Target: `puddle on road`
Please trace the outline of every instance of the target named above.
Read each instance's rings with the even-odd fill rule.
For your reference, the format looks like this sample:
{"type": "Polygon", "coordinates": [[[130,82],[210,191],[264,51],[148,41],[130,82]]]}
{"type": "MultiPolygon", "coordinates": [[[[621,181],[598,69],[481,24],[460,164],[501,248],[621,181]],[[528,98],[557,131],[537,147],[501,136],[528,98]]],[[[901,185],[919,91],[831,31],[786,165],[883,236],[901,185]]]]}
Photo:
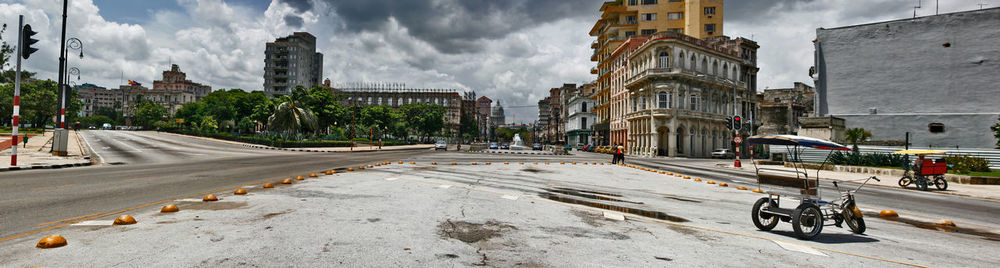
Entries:
{"type": "MultiPolygon", "coordinates": [[[[893,218],[891,219],[881,218],[885,220],[903,223],[919,228],[939,231],[959,233],[978,236],[986,240],[995,241],[1000,241],[1000,234],[999,234],[985,230],[955,226],[941,226],[934,222],[927,222],[904,218],[893,218]]],[[[875,218],[880,218],[878,212],[863,212],[864,216],[875,218]]]]}
{"type": "Polygon", "coordinates": [[[566,190],[570,190],[587,193],[604,195],[607,196],[622,197],[622,195],[618,194],[608,193],[589,190],[584,190],[576,189],[561,187],[554,187],[557,189],[566,190]]]}
{"type": "Polygon", "coordinates": [[[126,165],[126,163],[122,162],[111,162],[106,164],[110,165],[126,165]]]}
{"type": "Polygon", "coordinates": [[[691,199],[684,198],[676,196],[668,195],[663,196],[666,198],[686,202],[698,203],[702,203],[702,201],[691,199]]]}
{"type": "Polygon", "coordinates": [[[614,205],[594,202],[561,196],[549,193],[540,193],[539,196],[548,199],[566,203],[583,205],[598,208],[632,214],[674,222],[688,222],[689,220],[679,217],[674,216],[661,212],[614,205]]]}
{"type": "Polygon", "coordinates": [[[542,188],[549,192],[559,193],[561,194],[577,196],[592,199],[619,202],[635,204],[644,204],[641,202],[637,202],[607,197],[594,194],[583,193],[583,192],[579,190],[562,188],[552,189],[548,189],[542,188]]]}
{"type": "Polygon", "coordinates": [[[490,238],[497,237],[508,231],[518,229],[514,226],[492,220],[482,223],[473,223],[462,221],[455,221],[447,220],[438,224],[439,235],[444,238],[449,238],[459,240],[468,243],[475,243],[480,241],[489,240],[490,238]]]}
{"type": "Polygon", "coordinates": [[[525,168],[521,170],[523,171],[533,173],[554,173],[551,171],[544,170],[533,168],[525,168]]]}

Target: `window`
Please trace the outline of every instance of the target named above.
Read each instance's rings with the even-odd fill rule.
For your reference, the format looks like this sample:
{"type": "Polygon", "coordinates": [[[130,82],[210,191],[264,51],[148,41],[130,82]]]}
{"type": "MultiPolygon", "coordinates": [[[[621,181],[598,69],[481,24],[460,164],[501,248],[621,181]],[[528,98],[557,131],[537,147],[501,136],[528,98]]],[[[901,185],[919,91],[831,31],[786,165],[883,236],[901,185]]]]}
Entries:
{"type": "Polygon", "coordinates": [[[696,58],[694,55],[692,55],[690,61],[690,67],[688,67],[692,70],[696,70],[697,69],[696,58]]]}
{"type": "Polygon", "coordinates": [[[587,105],[587,104],[588,103],[584,102],[582,103],[581,104],[581,112],[588,112],[587,105]]]}
{"type": "Polygon", "coordinates": [[[705,15],[711,16],[716,14],[715,10],[716,11],[715,7],[705,7],[704,9],[705,15]]]}
{"type": "Polygon", "coordinates": [[[586,117],[582,117],[581,120],[580,129],[587,129],[587,119],[586,117]]]}
{"type": "Polygon", "coordinates": [[[625,34],[625,38],[628,38],[637,34],[636,33],[635,31],[626,31],[625,34]]]}
{"type": "Polygon", "coordinates": [[[719,66],[718,61],[713,61],[712,68],[712,75],[714,75],[718,76],[719,74],[719,66]]]}
{"type": "Polygon", "coordinates": [[[633,16],[629,15],[631,16],[626,16],[626,24],[636,24],[637,22],[637,17],[635,16],[633,16]]]}
{"type": "Polygon", "coordinates": [[[932,123],[928,125],[929,131],[932,133],[941,133],[945,132],[945,125],[941,123],[932,123]]]}
{"type": "Polygon", "coordinates": [[[709,33],[711,33],[715,32],[715,24],[705,24],[705,31],[709,33]]]}
{"type": "Polygon", "coordinates": [[[641,32],[642,35],[651,35],[657,32],[656,31],[655,29],[643,29],[641,32]]]}
{"type": "Polygon", "coordinates": [[[657,0],[643,0],[642,3],[644,5],[653,5],[657,4],[657,0]]]}
{"type": "Polygon", "coordinates": [[[633,6],[638,4],[638,0],[629,0],[628,5],[633,6]]]}
{"type": "Polygon", "coordinates": [[[666,92],[662,91],[658,93],[658,108],[663,109],[665,109],[669,107],[669,94],[666,92]]]}
{"type": "Polygon", "coordinates": [[[697,110],[697,108],[698,98],[696,94],[691,94],[690,97],[690,109],[693,110],[697,110]]]}
{"type": "Polygon", "coordinates": [[[677,62],[680,68],[683,69],[685,68],[684,61],[684,54],[682,53],[680,53],[677,62]]]}
{"type": "Polygon", "coordinates": [[[668,20],[674,20],[683,19],[683,13],[681,12],[670,12],[672,13],[668,13],[668,20]]]}
{"type": "Polygon", "coordinates": [[[723,72],[722,77],[728,79],[729,77],[729,70],[727,65],[725,64],[723,64],[723,72]]]}
{"type": "Polygon", "coordinates": [[[663,51],[659,53],[659,57],[658,66],[660,68],[669,68],[669,62],[670,56],[669,58],[669,53],[665,51],[663,51]]]}
{"type": "Polygon", "coordinates": [[[642,96],[641,99],[641,107],[643,110],[647,109],[647,100],[646,96],[642,96]]]}
{"type": "Polygon", "coordinates": [[[637,102],[635,98],[633,98],[632,101],[632,110],[633,112],[637,111],[637,102]]]}
{"type": "Polygon", "coordinates": [[[646,14],[642,14],[642,20],[647,21],[657,20],[656,19],[656,13],[644,13],[646,14]]]}
{"type": "Polygon", "coordinates": [[[708,72],[708,63],[707,59],[703,59],[701,65],[701,72],[707,74],[708,72]]]}

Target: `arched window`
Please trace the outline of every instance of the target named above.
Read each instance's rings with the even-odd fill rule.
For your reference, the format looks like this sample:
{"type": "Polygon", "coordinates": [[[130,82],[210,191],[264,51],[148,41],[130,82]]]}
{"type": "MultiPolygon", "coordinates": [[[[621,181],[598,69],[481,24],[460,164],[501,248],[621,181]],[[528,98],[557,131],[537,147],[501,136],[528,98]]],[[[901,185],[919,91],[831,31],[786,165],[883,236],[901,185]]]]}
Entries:
{"type": "Polygon", "coordinates": [[[707,59],[703,58],[702,62],[701,63],[701,71],[703,74],[707,74],[708,72],[708,63],[707,59]]]}
{"type": "Polygon", "coordinates": [[[695,55],[692,54],[690,60],[690,67],[689,67],[691,71],[697,70],[697,64],[695,55]]]}
{"type": "Polygon", "coordinates": [[[719,65],[718,61],[713,60],[712,71],[712,75],[718,76],[719,74],[719,65]]]}
{"type": "Polygon", "coordinates": [[[727,78],[727,79],[730,78],[729,73],[728,65],[727,64],[723,64],[723,73],[722,77],[727,78]]]}
{"type": "Polygon", "coordinates": [[[679,68],[684,69],[685,67],[685,63],[684,65],[685,59],[683,52],[682,51],[679,55],[677,63],[679,68]]]}
{"type": "Polygon", "coordinates": [[[669,96],[670,96],[667,92],[663,91],[662,91],[658,93],[658,108],[662,109],[666,109],[669,108],[669,101],[670,103],[669,96]]]}
{"type": "Polygon", "coordinates": [[[669,53],[665,51],[659,52],[658,68],[669,68],[669,62],[670,56],[669,58],[669,53]]]}

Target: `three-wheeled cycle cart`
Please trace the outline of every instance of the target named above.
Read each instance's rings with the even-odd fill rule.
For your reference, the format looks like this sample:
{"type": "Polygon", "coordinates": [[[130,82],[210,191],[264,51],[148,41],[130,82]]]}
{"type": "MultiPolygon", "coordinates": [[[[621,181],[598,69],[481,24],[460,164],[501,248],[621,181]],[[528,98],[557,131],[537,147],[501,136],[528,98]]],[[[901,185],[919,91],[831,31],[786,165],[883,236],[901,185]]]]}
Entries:
{"type": "Polygon", "coordinates": [[[841,196],[837,199],[832,201],[821,200],[819,188],[819,172],[825,165],[827,160],[817,169],[815,178],[809,178],[808,173],[798,156],[806,148],[830,150],[826,158],[835,150],[851,150],[845,146],[829,141],[813,138],[790,135],[776,135],[772,136],[753,136],[746,140],[752,145],[786,146],[793,163],[794,170],[768,168],[758,167],[754,161],[758,184],[763,184],[798,189],[799,203],[795,208],[782,208],[780,200],[781,195],[794,195],[795,193],[776,191],[767,191],[768,197],[759,198],[752,207],[752,221],[758,229],[768,231],[774,228],[779,221],[790,222],[797,237],[801,239],[812,239],[821,232],[826,221],[838,227],[846,223],[853,233],[862,234],[866,229],[863,217],[855,202],[854,194],[872,179],[879,181],[875,176],[865,178],[857,188],[841,192],[837,181],[832,182],[841,196]]]}
{"type": "Polygon", "coordinates": [[[944,174],[947,173],[947,163],[942,159],[933,160],[924,158],[929,155],[945,155],[947,151],[933,150],[900,150],[892,153],[895,154],[914,155],[918,156],[912,166],[907,165],[907,171],[912,170],[912,174],[908,171],[901,177],[898,183],[901,187],[906,187],[911,184],[915,185],[917,189],[926,191],[931,183],[939,190],[946,190],[948,186],[947,180],[945,179],[944,174]]]}

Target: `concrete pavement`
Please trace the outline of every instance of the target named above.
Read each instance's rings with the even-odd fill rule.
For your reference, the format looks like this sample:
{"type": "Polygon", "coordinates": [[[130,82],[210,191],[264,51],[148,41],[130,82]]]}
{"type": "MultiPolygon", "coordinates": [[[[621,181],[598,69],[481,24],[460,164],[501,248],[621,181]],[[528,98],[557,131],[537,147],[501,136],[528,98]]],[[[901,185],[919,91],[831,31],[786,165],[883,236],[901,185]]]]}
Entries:
{"type": "Polygon", "coordinates": [[[18,162],[16,166],[11,166],[10,159],[12,151],[10,148],[0,151],[0,170],[6,170],[14,168],[19,169],[43,168],[70,166],[79,166],[91,164],[89,151],[86,144],[82,142],[78,131],[69,131],[69,137],[67,141],[67,156],[53,156],[50,151],[52,145],[53,131],[47,130],[41,135],[37,135],[28,139],[27,147],[22,141],[18,146],[18,162]]]}
{"type": "Polygon", "coordinates": [[[792,239],[789,225],[782,222],[774,232],[756,231],[749,219],[750,204],[762,195],[651,172],[609,165],[505,163],[448,165],[420,162],[416,165],[391,165],[309,179],[273,189],[249,188],[250,196],[220,195],[223,201],[208,203],[187,199],[175,200],[182,210],[174,214],[159,214],[155,206],[130,212],[140,224],[127,226],[109,226],[112,215],[45,233],[60,233],[70,241],[67,247],[43,250],[32,248],[43,233],[0,243],[0,262],[17,266],[431,266],[643,267],[662,266],[941,266],[986,267],[1000,260],[995,254],[996,237],[929,230],[904,223],[867,217],[868,232],[859,236],[829,225],[814,242],[792,239]]]}

